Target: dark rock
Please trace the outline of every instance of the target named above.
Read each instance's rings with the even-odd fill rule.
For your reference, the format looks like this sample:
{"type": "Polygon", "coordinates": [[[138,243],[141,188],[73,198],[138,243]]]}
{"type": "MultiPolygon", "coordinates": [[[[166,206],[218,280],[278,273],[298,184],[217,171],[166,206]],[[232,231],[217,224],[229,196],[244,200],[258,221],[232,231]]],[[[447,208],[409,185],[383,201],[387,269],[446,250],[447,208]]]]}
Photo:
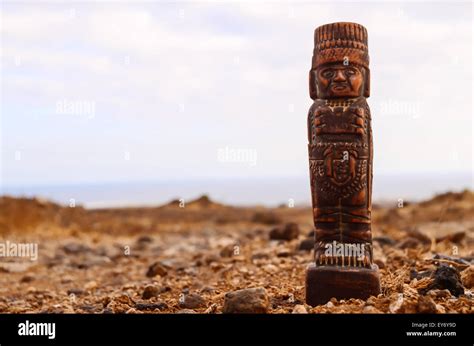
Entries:
{"type": "Polygon", "coordinates": [[[314,246],[315,242],[314,238],[309,238],[302,240],[299,245],[298,250],[306,251],[310,251],[314,249],[314,246]]]}
{"type": "Polygon", "coordinates": [[[162,302],[157,302],[159,303],[139,303],[135,304],[135,308],[138,310],[148,310],[146,311],[161,310],[165,309],[168,307],[166,303],[162,302]]]}
{"type": "Polygon", "coordinates": [[[187,309],[194,309],[206,307],[206,300],[199,295],[194,293],[192,293],[183,296],[179,303],[180,307],[187,309]]]}
{"type": "Polygon", "coordinates": [[[35,277],[31,275],[26,275],[22,277],[20,281],[22,283],[29,283],[35,280],[35,277]]]}
{"type": "Polygon", "coordinates": [[[224,302],[223,313],[267,313],[269,308],[269,300],[265,288],[260,287],[256,288],[244,289],[226,293],[224,298],[224,302]]]}
{"type": "Polygon", "coordinates": [[[299,236],[299,226],[295,223],[288,223],[282,227],[275,227],[275,228],[271,230],[269,235],[271,240],[285,240],[287,241],[295,239],[299,236]]]}
{"type": "Polygon", "coordinates": [[[148,277],[153,277],[157,275],[164,276],[166,276],[168,271],[167,266],[164,265],[160,262],[155,262],[149,267],[147,272],[146,275],[148,277]]]}
{"type": "Polygon", "coordinates": [[[151,243],[153,242],[153,238],[149,237],[151,236],[143,235],[145,236],[141,236],[135,241],[138,243],[151,243]]]}
{"type": "Polygon", "coordinates": [[[266,211],[268,212],[256,212],[252,218],[251,222],[266,224],[271,225],[278,224],[282,222],[281,218],[276,215],[272,212],[266,211]]]}
{"type": "Polygon", "coordinates": [[[440,265],[436,270],[431,277],[435,280],[425,289],[421,291],[423,294],[430,290],[435,289],[441,289],[439,290],[448,289],[454,296],[458,296],[464,293],[464,288],[462,284],[460,274],[456,268],[451,267],[444,265],[440,265]]]}

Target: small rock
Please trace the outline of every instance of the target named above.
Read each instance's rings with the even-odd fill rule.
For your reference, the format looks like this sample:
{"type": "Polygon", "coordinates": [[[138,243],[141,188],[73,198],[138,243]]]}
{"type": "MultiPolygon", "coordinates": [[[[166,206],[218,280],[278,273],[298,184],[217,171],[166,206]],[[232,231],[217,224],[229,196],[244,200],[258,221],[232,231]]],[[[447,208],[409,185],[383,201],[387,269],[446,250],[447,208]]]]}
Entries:
{"type": "Polygon", "coordinates": [[[302,240],[299,245],[298,250],[305,251],[310,251],[314,249],[314,245],[315,243],[314,238],[309,238],[302,240]]]}
{"type": "Polygon", "coordinates": [[[471,265],[471,266],[461,272],[461,279],[463,284],[466,288],[470,289],[474,288],[474,265],[471,265]]]}
{"type": "Polygon", "coordinates": [[[256,212],[253,217],[251,221],[257,223],[267,224],[269,225],[278,224],[282,222],[282,221],[275,213],[271,212],[256,212]]]}
{"type": "Polygon", "coordinates": [[[282,227],[277,227],[271,230],[270,233],[270,239],[273,240],[285,240],[287,241],[292,240],[297,238],[299,234],[299,226],[295,223],[288,223],[282,227]]]}
{"type": "Polygon", "coordinates": [[[236,248],[235,249],[236,245],[232,244],[225,246],[220,252],[220,256],[226,258],[234,256],[236,248]]]}
{"type": "Polygon", "coordinates": [[[148,277],[153,277],[157,275],[164,276],[166,276],[168,271],[166,267],[162,263],[158,262],[155,262],[149,267],[147,272],[146,275],[148,277]]]}
{"type": "Polygon", "coordinates": [[[156,286],[152,285],[149,285],[145,287],[142,295],[142,299],[150,299],[154,297],[158,297],[161,292],[162,292],[160,288],[156,286]]]}
{"type": "Polygon", "coordinates": [[[29,283],[35,280],[35,277],[32,275],[26,275],[22,277],[20,281],[22,283],[29,283]]]}
{"type": "Polygon", "coordinates": [[[109,313],[109,311],[112,313],[124,313],[129,310],[129,309],[135,305],[134,301],[126,294],[119,294],[112,297],[107,297],[103,299],[103,304],[107,303],[106,304],[104,313],[109,313]]]}
{"type": "Polygon", "coordinates": [[[206,300],[198,294],[192,293],[183,296],[179,303],[180,307],[188,309],[194,309],[206,307],[206,300]]]}
{"type": "Polygon", "coordinates": [[[153,242],[153,238],[149,237],[151,236],[144,235],[142,236],[141,236],[135,241],[140,244],[151,243],[153,242]]]}
{"type": "Polygon", "coordinates": [[[91,250],[91,248],[85,245],[78,243],[71,243],[64,245],[62,248],[63,251],[67,254],[73,255],[86,252],[90,252],[91,250]]]}
{"type": "Polygon", "coordinates": [[[82,295],[86,292],[84,290],[77,288],[72,288],[68,290],[67,293],[68,297],[70,295],[80,296],[78,295],[82,295]]]}
{"type": "Polygon", "coordinates": [[[306,314],[308,313],[304,305],[299,304],[295,306],[292,312],[294,314],[306,314]]]}
{"type": "Polygon", "coordinates": [[[269,308],[269,299],[267,295],[266,291],[263,287],[254,288],[244,289],[226,293],[224,298],[224,302],[223,313],[267,313],[269,308]]]}
{"type": "Polygon", "coordinates": [[[374,296],[370,296],[367,300],[365,305],[368,306],[374,306],[376,302],[376,297],[374,296]]]}
{"type": "Polygon", "coordinates": [[[432,314],[433,313],[437,313],[437,309],[436,304],[432,298],[428,296],[419,296],[418,299],[417,308],[417,312],[422,313],[432,314]]]}
{"type": "Polygon", "coordinates": [[[166,308],[167,308],[167,304],[163,302],[159,302],[157,303],[137,303],[135,306],[136,309],[141,311],[146,310],[150,311],[157,310],[162,310],[166,308]]]}

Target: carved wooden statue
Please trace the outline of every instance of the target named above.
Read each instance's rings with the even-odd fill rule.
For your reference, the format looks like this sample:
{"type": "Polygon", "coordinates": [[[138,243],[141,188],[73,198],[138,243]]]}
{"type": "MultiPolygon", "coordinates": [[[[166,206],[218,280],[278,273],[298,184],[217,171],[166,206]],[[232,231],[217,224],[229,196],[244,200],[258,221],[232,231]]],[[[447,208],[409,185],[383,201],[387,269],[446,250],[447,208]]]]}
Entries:
{"type": "Polygon", "coordinates": [[[334,23],[318,27],[315,31],[315,45],[309,79],[310,95],[314,102],[308,113],[309,161],[314,222],[315,228],[315,262],[308,268],[306,280],[306,302],[311,305],[325,304],[331,297],[341,298],[364,298],[381,293],[377,266],[373,264],[371,226],[372,161],[373,151],[370,110],[366,100],[370,93],[370,80],[367,31],[363,26],[353,23],[334,23]]]}

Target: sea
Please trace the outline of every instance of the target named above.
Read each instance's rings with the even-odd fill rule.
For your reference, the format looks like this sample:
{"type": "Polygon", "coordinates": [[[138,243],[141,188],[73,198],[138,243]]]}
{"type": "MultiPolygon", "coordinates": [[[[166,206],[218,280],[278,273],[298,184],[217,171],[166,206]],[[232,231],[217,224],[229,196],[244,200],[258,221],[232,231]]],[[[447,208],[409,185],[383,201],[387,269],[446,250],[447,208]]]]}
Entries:
{"type": "MultiPolygon", "coordinates": [[[[16,197],[33,197],[50,200],[65,205],[81,205],[89,209],[119,207],[142,207],[162,205],[172,200],[181,199],[186,203],[203,195],[207,195],[210,199],[220,203],[239,206],[264,206],[271,207],[286,205],[294,207],[311,205],[309,177],[273,177],[267,178],[200,179],[183,181],[172,180],[160,181],[129,181],[98,183],[60,184],[21,186],[0,186],[0,194],[16,197]]],[[[430,198],[436,195],[450,191],[457,192],[467,189],[474,189],[474,182],[472,173],[444,173],[431,174],[389,175],[375,175],[373,183],[373,202],[388,205],[397,205],[401,200],[414,202],[430,198]]]]}

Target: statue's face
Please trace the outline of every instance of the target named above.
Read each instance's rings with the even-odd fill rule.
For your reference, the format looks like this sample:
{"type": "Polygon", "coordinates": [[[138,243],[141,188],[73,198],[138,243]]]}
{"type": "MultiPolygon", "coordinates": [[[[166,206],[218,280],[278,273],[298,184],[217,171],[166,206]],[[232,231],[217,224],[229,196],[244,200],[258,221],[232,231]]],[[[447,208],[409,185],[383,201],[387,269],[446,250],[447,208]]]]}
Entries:
{"type": "Polygon", "coordinates": [[[345,65],[341,63],[336,63],[319,67],[316,72],[317,78],[318,98],[326,99],[335,98],[352,98],[361,96],[363,92],[364,76],[362,70],[353,65],[345,65]]]}

